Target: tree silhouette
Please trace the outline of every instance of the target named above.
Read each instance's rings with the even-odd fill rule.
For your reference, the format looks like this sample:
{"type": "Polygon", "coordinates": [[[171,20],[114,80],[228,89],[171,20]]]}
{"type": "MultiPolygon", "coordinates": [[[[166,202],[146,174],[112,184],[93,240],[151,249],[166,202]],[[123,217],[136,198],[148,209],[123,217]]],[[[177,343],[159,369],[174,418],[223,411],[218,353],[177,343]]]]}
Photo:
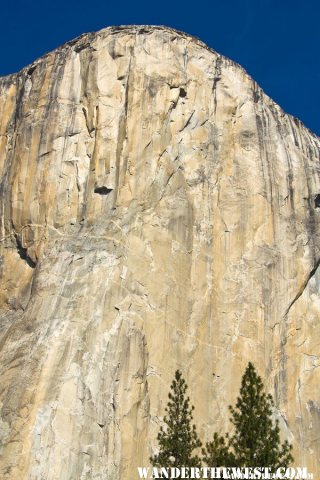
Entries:
{"type": "Polygon", "coordinates": [[[236,467],[269,467],[273,472],[280,467],[288,467],[293,460],[291,453],[292,446],[286,441],[280,444],[280,431],[278,421],[273,422],[272,418],[273,402],[272,396],[265,393],[261,378],[256,372],[253,363],[249,362],[241,381],[240,395],[237,399],[235,408],[229,407],[231,414],[231,421],[234,426],[234,433],[230,436],[222,437],[215,433],[212,441],[207,443],[203,453],[203,458],[207,465],[215,466],[236,467]]]}
{"type": "Polygon", "coordinates": [[[202,445],[198,437],[195,426],[192,422],[193,418],[192,412],[195,408],[190,405],[190,398],[186,397],[187,385],[181,373],[178,369],[175,373],[175,377],[171,385],[171,391],[168,396],[169,400],[166,409],[166,415],[164,419],[165,426],[160,428],[160,431],[157,437],[159,444],[160,450],[158,454],[150,458],[152,465],[156,467],[188,467],[200,465],[200,459],[198,455],[194,455],[194,451],[202,445]]]}
{"type": "Polygon", "coordinates": [[[272,422],[272,412],[274,404],[271,394],[266,394],[263,390],[263,384],[260,376],[258,376],[252,363],[250,362],[246,369],[241,381],[240,395],[237,400],[235,408],[229,406],[231,413],[231,421],[235,427],[235,431],[230,443],[233,449],[238,466],[263,467],[268,467],[274,469],[281,467],[287,467],[293,460],[290,452],[292,448],[286,440],[281,446],[280,441],[280,432],[278,420],[272,422]]]}

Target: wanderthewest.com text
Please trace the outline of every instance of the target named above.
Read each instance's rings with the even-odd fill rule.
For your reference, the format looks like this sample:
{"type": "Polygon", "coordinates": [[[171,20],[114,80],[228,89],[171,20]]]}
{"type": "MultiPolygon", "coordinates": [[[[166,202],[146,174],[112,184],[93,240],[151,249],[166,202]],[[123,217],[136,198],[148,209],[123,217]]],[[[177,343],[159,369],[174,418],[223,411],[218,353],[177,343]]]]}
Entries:
{"type": "Polygon", "coordinates": [[[139,479],[233,479],[246,479],[269,480],[273,479],[278,480],[289,480],[293,479],[302,480],[313,480],[313,474],[308,472],[307,467],[298,467],[278,468],[275,473],[271,469],[263,467],[245,467],[241,468],[231,467],[179,467],[161,468],[155,467],[151,468],[147,467],[138,467],[139,479]]]}

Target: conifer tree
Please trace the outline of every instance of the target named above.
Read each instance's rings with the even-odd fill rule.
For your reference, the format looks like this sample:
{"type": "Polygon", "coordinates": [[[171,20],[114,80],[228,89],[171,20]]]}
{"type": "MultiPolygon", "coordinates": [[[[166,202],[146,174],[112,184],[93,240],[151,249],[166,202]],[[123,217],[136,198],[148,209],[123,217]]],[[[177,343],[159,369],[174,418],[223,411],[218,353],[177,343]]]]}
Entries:
{"type": "Polygon", "coordinates": [[[235,458],[229,447],[229,438],[227,433],[226,439],[215,432],[212,441],[206,443],[206,447],[202,449],[203,459],[205,464],[211,467],[231,467],[236,465],[235,458]]]}
{"type": "Polygon", "coordinates": [[[290,452],[292,447],[286,440],[281,446],[280,441],[280,432],[278,420],[274,423],[272,420],[272,410],[274,403],[271,395],[267,395],[263,390],[263,384],[260,376],[258,376],[252,363],[250,362],[246,369],[241,381],[240,395],[237,399],[236,408],[230,407],[231,414],[231,421],[235,427],[235,431],[230,441],[230,445],[232,448],[235,456],[236,466],[261,467],[268,467],[274,470],[279,467],[287,467],[293,460],[290,452]]]}
{"type": "Polygon", "coordinates": [[[202,446],[198,437],[195,426],[192,422],[193,418],[192,412],[195,408],[190,405],[190,398],[186,397],[187,385],[181,373],[178,369],[175,373],[175,377],[171,385],[171,391],[168,396],[169,400],[166,409],[166,414],[164,418],[165,428],[161,427],[157,438],[159,443],[160,449],[158,454],[150,458],[152,465],[156,467],[181,467],[200,466],[200,458],[193,451],[202,446]]]}
{"type": "Polygon", "coordinates": [[[265,394],[263,384],[260,376],[258,376],[252,363],[249,363],[242,378],[240,393],[235,408],[229,406],[231,414],[231,421],[234,426],[234,433],[230,436],[223,437],[215,433],[212,441],[206,444],[206,448],[202,450],[203,459],[208,466],[241,467],[269,467],[273,472],[280,467],[288,467],[293,460],[291,453],[292,446],[286,441],[281,445],[280,440],[280,431],[278,421],[272,422],[273,396],[265,394]]]}

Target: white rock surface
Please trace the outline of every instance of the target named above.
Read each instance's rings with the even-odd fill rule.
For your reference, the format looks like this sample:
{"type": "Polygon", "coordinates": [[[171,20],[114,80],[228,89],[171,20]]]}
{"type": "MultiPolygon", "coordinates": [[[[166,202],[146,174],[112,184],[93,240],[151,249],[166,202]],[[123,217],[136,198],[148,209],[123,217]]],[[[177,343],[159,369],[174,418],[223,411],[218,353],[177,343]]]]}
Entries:
{"type": "Polygon", "coordinates": [[[137,477],[136,466],[146,465],[157,446],[156,438],[174,371],[180,367],[188,383],[202,439],[210,438],[214,430],[223,431],[229,427],[228,405],[235,401],[244,367],[252,360],[275,399],[284,437],[294,443],[295,465],[306,466],[318,477],[320,450],[320,320],[320,209],[314,204],[320,191],[319,139],[267,97],[240,66],[209,49],[199,40],[167,28],[138,26],[107,29],[80,37],[33,63],[18,74],[0,78],[1,279],[0,368],[1,445],[0,476],[5,480],[130,480],[137,477]]]}

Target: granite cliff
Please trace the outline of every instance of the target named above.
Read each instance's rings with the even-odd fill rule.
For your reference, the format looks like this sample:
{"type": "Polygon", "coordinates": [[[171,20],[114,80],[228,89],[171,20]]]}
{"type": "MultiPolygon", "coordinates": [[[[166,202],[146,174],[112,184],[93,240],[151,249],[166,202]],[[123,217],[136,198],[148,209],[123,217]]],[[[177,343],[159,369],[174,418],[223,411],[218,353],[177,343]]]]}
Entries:
{"type": "Polygon", "coordinates": [[[234,402],[246,363],[252,360],[276,403],[275,415],[280,421],[282,436],[294,444],[295,465],[306,466],[319,477],[320,433],[320,141],[296,119],[284,113],[237,64],[213,51],[197,39],[165,27],[134,26],[105,29],[97,33],[86,34],[39,59],[20,72],[0,79],[1,282],[0,297],[0,396],[1,478],[13,480],[130,480],[136,477],[136,466],[145,465],[157,446],[156,438],[174,371],[180,367],[188,383],[202,439],[228,427],[228,404],[234,402]]]}

